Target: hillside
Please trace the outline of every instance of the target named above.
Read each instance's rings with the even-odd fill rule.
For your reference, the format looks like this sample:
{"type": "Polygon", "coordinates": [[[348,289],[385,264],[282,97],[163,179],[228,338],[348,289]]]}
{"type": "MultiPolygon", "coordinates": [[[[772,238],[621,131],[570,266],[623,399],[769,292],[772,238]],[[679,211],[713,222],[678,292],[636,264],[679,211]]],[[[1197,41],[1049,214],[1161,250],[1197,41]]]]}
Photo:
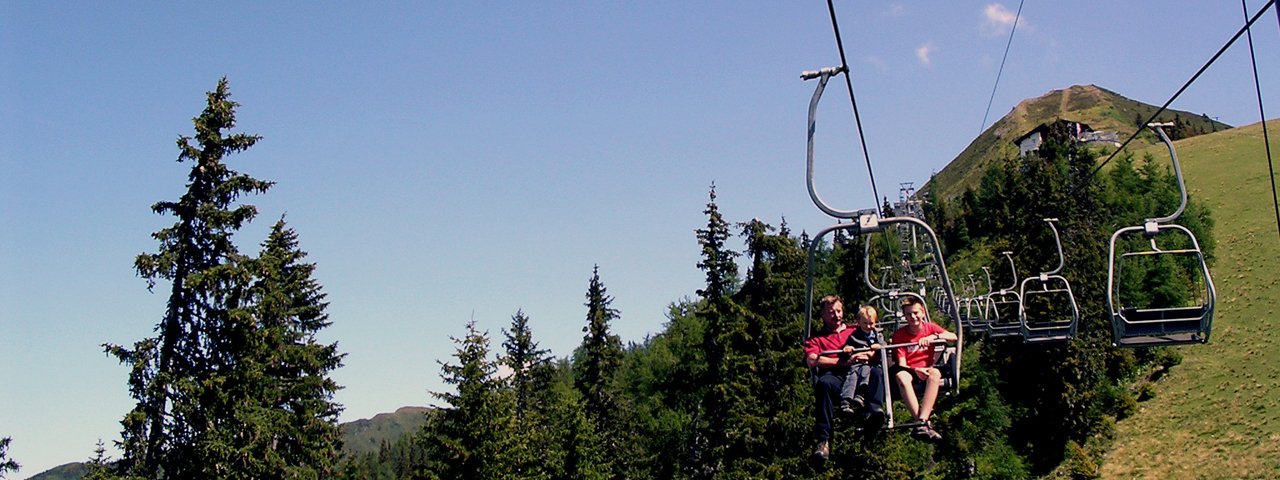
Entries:
{"type": "MultiPolygon", "coordinates": [[[[1213,333],[1209,345],[1180,347],[1185,361],[1156,385],[1156,397],[1141,404],[1140,413],[1119,423],[1116,441],[1103,466],[1104,478],[1280,478],[1280,354],[1272,339],[1280,306],[1280,247],[1260,123],[1175,142],[1190,194],[1210,207],[1216,222],[1217,260],[1211,271],[1219,294],[1213,333]]],[[[1280,120],[1269,121],[1273,157],[1280,142],[1280,120]]],[[[1167,152],[1152,150],[1157,159],[1167,158],[1167,152]]]]}
{"type": "Polygon", "coordinates": [[[420,429],[426,421],[426,413],[429,409],[425,407],[406,406],[398,409],[392,413],[380,413],[369,419],[362,419],[342,424],[340,428],[343,434],[344,443],[343,448],[344,452],[351,454],[359,454],[375,452],[383,442],[392,443],[404,436],[420,429]]]}
{"type": "MultiPolygon", "coordinates": [[[[375,452],[383,442],[392,443],[406,435],[415,432],[422,427],[426,420],[427,407],[405,406],[392,413],[380,413],[369,419],[360,419],[340,425],[344,443],[343,452],[349,454],[359,454],[375,452]]],[[[76,480],[82,478],[87,472],[86,464],[81,462],[71,462],[36,474],[27,480],[76,480]]]]}
{"type": "MultiPolygon", "coordinates": [[[[1158,107],[1135,101],[1094,85],[1077,85],[1060,90],[1055,90],[1036,98],[1024,100],[980,135],[962,152],[936,175],[934,179],[921,188],[922,192],[936,187],[938,196],[943,199],[957,197],[966,188],[976,185],[987,165],[997,159],[1017,154],[1017,148],[1012,142],[1041,124],[1063,119],[1088,124],[1096,131],[1115,131],[1121,141],[1133,134],[1137,118],[1145,119],[1157,111],[1158,107]]],[[[1172,121],[1176,118],[1191,125],[1193,131],[1212,132],[1227,129],[1231,126],[1209,119],[1205,114],[1168,110],[1161,115],[1162,120],[1172,121]]],[[[1139,137],[1130,148],[1153,144],[1154,138],[1139,137]]]]}

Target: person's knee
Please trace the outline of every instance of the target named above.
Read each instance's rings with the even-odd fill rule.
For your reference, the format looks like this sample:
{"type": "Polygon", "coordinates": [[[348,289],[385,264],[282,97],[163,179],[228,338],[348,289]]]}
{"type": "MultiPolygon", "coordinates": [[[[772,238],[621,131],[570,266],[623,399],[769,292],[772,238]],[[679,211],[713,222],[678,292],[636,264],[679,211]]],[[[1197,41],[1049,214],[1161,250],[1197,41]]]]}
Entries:
{"type": "Polygon", "coordinates": [[[941,373],[939,369],[935,368],[928,368],[928,376],[930,380],[941,380],[941,373]]]}

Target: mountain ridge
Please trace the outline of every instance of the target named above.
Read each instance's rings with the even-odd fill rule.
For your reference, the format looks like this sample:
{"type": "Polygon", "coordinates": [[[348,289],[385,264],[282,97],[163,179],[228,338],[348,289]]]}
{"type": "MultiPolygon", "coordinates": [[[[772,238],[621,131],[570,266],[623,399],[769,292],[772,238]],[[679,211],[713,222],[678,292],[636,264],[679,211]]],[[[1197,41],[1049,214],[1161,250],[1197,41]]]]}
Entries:
{"type": "MultiPolygon", "coordinates": [[[[990,126],[920,188],[920,192],[933,190],[936,197],[947,200],[957,197],[967,189],[976,187],[986,167],[999,159],[1018,154],[1013,142],[1039,125],[1065,120],[1087,124],[1095,131],[1114,131],[1120,139],[1127,138],[1134,133],[1139,122],[1151,117],[1159,107],[1137,101],[1093,84],[1086,84],[1052,90],[1038,97],[1022,100],[1005,115],[990,126]]],[[[1214,120],[1206,113],[1197,114],[1180,110],[1166,109],[1157,121],[1173,122],[1186,126],[1177,139],[1233,128],[1231,126],[1214,120]]],[[[1140,134],[1132,148],[1156,143],[1155,138],[1140,134]]]]}

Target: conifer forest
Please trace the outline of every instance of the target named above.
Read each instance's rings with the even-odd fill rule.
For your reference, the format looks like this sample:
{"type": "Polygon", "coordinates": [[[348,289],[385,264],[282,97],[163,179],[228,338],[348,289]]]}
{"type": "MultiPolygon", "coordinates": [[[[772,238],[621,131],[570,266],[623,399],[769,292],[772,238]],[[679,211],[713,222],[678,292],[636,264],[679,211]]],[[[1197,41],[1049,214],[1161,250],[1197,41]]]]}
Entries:
{"type": "MultiPolygon", "coordinates": [[[[512,308],[509,326],[498,332],[481,331],[473,320],[452,327],[455,353],[437,367],[449,390],[433,393],[425,427],[369,454],[343,454],[332,373],[344,362],[338,345],[319,342],[316,335],[329,325],[326,296],[303,249],[307,241],[279,217],[265,239],[238,239],[236,233],[256,216],[252,197],[269,193],[274,181],[254,178],[236,155],[252,148],[259,137],[236,131],[236,105],[223,78],[207,96],[207,106],[194,120],[194,135],[177,139],[180,161],[191,168],[183,195],[151,206],[172,225],[151,233],[156,248],[135,258],[135,271],[168,300],[150,335],[126,345],[105,344],[104,350],[128,368],[127,388],[137,406],[121,414],[120,459],[86,453],[91,479],[314,479],[1021,478],[1050,475],[1094,479],[1116,421],[1134,413],[1143,395],[1143,380],[1181,361],[1170,348],[1114,348],[1107,309],[1107,240],[1113,231],[1178,206],[1179,189],[1165,159],[1122,157],[1100,172],[1096,153],[1073,144],[1047,141],[1036,155],[1005,158],[984,171],[980,185],[951,200],[921,192],[924,218],[936,231],[958,295],[962,276],[989,269],[994,286],[1016,281],[999,252],[1014,251],[1022,273],[1046,271],[1059,261],[1054,237],[1042,219],[1057,218],[1066,267],[1080,310],[1078,332],[1069,342],[1037,343],[966,332],[959,387],[941,397],[932,422],[943,439],[925,442],[901,430],[859,429],[851,418],[838,418],[827,461],[813,459],[814,391],[799,348],[804,339],[810,247],[813,251],[813,297],[838,293],[850,312],[873,296],[863,273],[919,257],[892,229],[864,238],[810,239],[811,230],[777,222],[723,218],[714,185],[702,210],[706,223],[695,231],[705,285],[670,304],[664,328],[638,342],[624,342],[610,328],[622,319],[606,283],[607,264],[584,273],[582,338],[571,356],[555,357],[539,346],[538,320],[512,308]],[[251,253],[236,246],[258,244],[251,253]]],[[[1179,264],[1161,265],[1129,273],[1149,302],[1176,303],[1193,274],[1179,264]]],[[[1210,261],[1213,256],[1211,213],[1192,199],[1180,222],[1198,236],[1210,261]]],[[[961,327],[930,291],[929,316],[953,332],[961,327]]]]}

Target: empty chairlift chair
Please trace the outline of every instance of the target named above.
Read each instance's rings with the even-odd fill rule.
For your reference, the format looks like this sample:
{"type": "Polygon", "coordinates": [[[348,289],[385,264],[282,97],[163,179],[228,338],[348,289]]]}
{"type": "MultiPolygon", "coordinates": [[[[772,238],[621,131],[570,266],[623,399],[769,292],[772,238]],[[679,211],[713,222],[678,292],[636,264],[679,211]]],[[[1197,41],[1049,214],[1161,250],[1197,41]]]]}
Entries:
{"type": "Polygon", "coordinates": [[[1018,337],[1022,335],[1020,318],[1021,312],[1020,305],[1022,300],[1018,299],[1015,305],[1013,296],[1019,295],[1010,289],[998,291],[993,290],[989,269],[982,266],[986,279],[988,292],[979,298],[988,320],[986,326],[988,337],[993,338],[1003,338],[1018,337]]]}
{"type": "Polygon", "coordinates": [[[1181,197],[1180,207],[1168,217],[1148,219],[1141,225],[1121,228],[1112,235],[1109,249],[1108,306],[1113,326],[1113,344],[1117,346],[1158,346],[1208,342],[1211,331],[1216,294],[1204,254],[1194,234],[1183,226],[1174,223],[1187,206],[1187,194],[1174,146],[1161,128],[1172,124],[1149,124],[1168,148],[1181,197]],[[1154,289],[1146,283],[1154,279],[1172,279],[1191,287],[1179,289],[1154,289]]]}
{"type": "MultiPolygon", "coordinates": [[[[1012,274],[1010,287],[994,290],[987,295],[990,304],[995,313],[995,317],[999,319],[999,328],[1004,336],[1011,336],[1008,332],[1012,332],[1012,324],[1021,322],[1023,298],[1018,289],[1017,274],[1011,252],[1001,252],[1008,262],[1012,274]]],[[[990,274],[987,268],[983,267],[989,279],[990,274]]]]}
{"type": "Polygon", "coordinates": [[[1079,310],[1068,280],[1060,274],[1065,264],[1061,241],[1055,224],[1056,218],[1045,219],[1053,233],[1059,262],[1055,269],[1025,279],[1021,282],[1022,314],[1021,329],[1025,341],[1029,343],[1064,341],[1072,339],[1075,335],[1079,321],[1079,310]]]}

